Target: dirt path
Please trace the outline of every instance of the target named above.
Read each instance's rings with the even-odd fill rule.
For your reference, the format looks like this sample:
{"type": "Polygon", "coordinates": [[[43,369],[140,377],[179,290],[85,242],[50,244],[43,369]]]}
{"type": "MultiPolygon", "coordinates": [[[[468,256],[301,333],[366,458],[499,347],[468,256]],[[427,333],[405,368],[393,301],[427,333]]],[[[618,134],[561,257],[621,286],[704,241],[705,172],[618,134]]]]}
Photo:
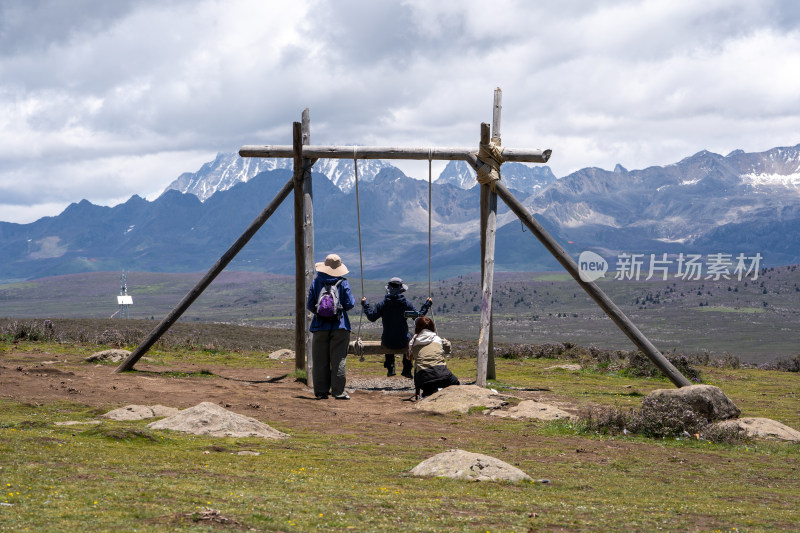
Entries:
{"type": "Polygon", "coordinates": [[[288,377],[279,378],[293,371],[294,361],[270,362],[269,369],[216,367],[204,364],[201,369],[212,373],[201,375],[199,366],[190,363],[177,369],[138,363],[135,372],[114,374],[114,365],[85,363],[82,356],[11,351],[0,355],[0,396],[22,402],[35,404],[68,401],[96,407],[99,414],[129,404],[152,405],[157,404],[184,409],[205,401],[216,403],[234,412],[256,418],[290,432],[295,430],[331,434],[355,434],[367,441],[382,442],[393,435],[389,427],[413,426],[414,431],[428,435],[434,440],[447,440],[457,445],[460,428],[446,423],[443,417],[424,413],[414,409],[412,382],[398,375],[391,378],[348,371],[348,389],[351,401],[329,400],[317,401],[309,387],[288,377]],[[176,377],[178,372],[192,374],[176,377]]]}

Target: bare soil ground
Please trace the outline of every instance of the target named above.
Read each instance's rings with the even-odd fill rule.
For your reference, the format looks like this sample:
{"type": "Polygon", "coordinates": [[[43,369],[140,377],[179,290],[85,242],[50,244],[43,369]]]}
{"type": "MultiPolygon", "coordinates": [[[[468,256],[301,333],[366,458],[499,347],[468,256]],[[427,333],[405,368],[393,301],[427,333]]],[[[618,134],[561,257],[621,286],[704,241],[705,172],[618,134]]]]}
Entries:
{"type": "MultiPolygon", "coordinates": [[[[116,365],[87,363],[81,355],[10,351],[0,356],[0,396],[29,404],[71,402],[96,407],[98,415],[127,404],[162,405],[184,409],[205,401],[216,403],[234,412],[253,417],[285,432],[302,431],[327,434],[354,434],[364,442],[387,442],[408,438],[407,429],[430,441],[445,441],[454,448],[460,443],[459,435],[474,437],[472,423],[463,427],[442,416],[425,413],[414,409],[412,381],[398,375],[390,378],[375,374],[379,370],[359,371],[348,370],[349,401],[331,399],[318,401],[309,387],[287,375],[294,370],[294,360],[270,361],[268,368],[232,368],[205,364],[201,367],[190,363],[180,367],[157,366],[140,361],[133,372],[113,374],[116,365]]],[[[520,391],[514,396],[565,405],[556,398],[545,398],[542,392],[520,391]]]]}

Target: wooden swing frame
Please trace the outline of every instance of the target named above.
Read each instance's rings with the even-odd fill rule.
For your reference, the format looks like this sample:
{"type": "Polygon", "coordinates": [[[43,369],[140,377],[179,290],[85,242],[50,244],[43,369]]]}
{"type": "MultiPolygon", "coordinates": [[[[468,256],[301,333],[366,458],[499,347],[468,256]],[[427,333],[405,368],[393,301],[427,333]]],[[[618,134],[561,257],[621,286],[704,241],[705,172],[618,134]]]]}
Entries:
{"type": "MultiPolygon", "coordinates": [[[[295,365],[298,370],[305,369],[308,386],[312,385],[312,359],[305,354],[311,354],[311,337],[307,331],[311,317],[305,306],[307,291],[313,281],[314,267],[313,196],[311,170],[318,158],[355,159],[464,160],[478,173],[485,172],[492,162],[478,158],[479,152],[469,148],[419,148],[377,147],[311,146],[309,109],[304,109],[300,122],[293,122],[293,146],[257,145],[243,146],[239,151],[240,157],[260,157],[293,158],[294,168],[293,176],[281,189],[271,202],[197,284],[115,371],[116,373],[132,369],[134,365],[188,308],[276,210],[290,193],[294,192],[295,246],[296,265],[295,274],[296,323],[295,328],[295,365]]],[[[492,304],[497,204],[498,196],[636,346],[679,388],[692,384],[674,367],[595,283],[581,280],[578,265],[498,179],[491,185],[480,185],[481,266],[482,294],[480,332],[478,346],[476,384],[485,388],[487,380],[495,378],[492,338],[492,304]]],[[[493,125],[481,123],[480,145],[501,145],[501,91],[498,87],[494,93],[493,125]]],[[[551,155],[551,150],[532,150],[503,148],[502,161],[546,163],[551,155]]],[[[366,353],[392,353],[379,345],[366,353]]]]}

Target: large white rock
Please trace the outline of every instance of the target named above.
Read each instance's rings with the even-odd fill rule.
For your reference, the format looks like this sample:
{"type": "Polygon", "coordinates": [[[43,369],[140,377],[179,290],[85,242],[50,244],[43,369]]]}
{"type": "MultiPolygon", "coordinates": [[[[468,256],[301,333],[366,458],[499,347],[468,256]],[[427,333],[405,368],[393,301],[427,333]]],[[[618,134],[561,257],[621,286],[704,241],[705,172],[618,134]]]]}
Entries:
{"type": "Polygon", "coordinates": [[[100,417],[121,421],[130,420],[137,420],[160,417],[168,417],[176,414],[180,411],[176,408],[159,405],[148,406],[142,405],[128,405],[128,406],[110,411],[100,417]]]}
{"type": "Polygon", "coordinates": [[[495,410],[490,413],[493,416],[512,418],[528,418],[544,420],[572,419],[576,419],[577,417],[552,405],[532,400],[524,400],[517,405],[506,410],[495,410]]]}
{"type": "Polygon", "coordinates": [[[126,359],[131,353],[130,351],[121,349],[110,349],[95,353],[85,358],[85,362],[98,362],[103,361],[116,362],[120,362],[126,359]]]}
{"type": "Polygon", "coordinates": [[[269,354],[269,359],[278,360],[291,359],[295,359],[295,351],[288,349],[279,349],[269,354]]]}
{"type": "Polygon", "coordinates": [[[455,385],[443,389],[423,399],[415,404],[415,408],[423,411],[443,414],[453,412],[467,413],[471,407],[485,407],[491,409],[499,408],[507,403],[506,398],[495,391],[474,385],[455,385]]]}
{"type": "Polygon", "coordinates": [[[475,481],[533,481],[530,477],[521,470],[498,459],[484,455],[456,449],[438,454],[420,463],[410,471],[413,476],[445,477],[475,481]]]}
{"type": "Polygon", "coordinates": [[[795,442],[800,442],[800,432],[777,421],[765,418],[752,417],[721,421],[713,424],[722,427],[737,427],[745,431],[748,436],[764,438],[770,438],[795,442]]]}
{"type": "Polygon", "coordinates": [[[289,436],[253,418],[231,412],[211,402],[202,402],[196,406],[183,410],[172,416],[150,424],[146,427],[154,429],[167,429],[200,435],[206,435],[220,437],[258,437],[270,439],[283,439],[289,436]]]}

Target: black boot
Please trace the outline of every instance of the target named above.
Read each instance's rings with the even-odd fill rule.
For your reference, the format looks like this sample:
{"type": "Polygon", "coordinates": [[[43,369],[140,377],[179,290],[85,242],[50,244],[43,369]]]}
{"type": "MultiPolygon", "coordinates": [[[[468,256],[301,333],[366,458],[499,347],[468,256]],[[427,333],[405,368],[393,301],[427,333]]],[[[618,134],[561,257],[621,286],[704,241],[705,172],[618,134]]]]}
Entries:
{"type": "Polygon", "coordinates": [[[395,368],[395,358],[393,354],[385,354],[385,359],[384,366],[387,370],[387,377],[390,377],[396,375],[395,368]]]}
{"type": "Polygon", "coordinates": [[[403,357],[402,366],[403,366],[402,370],[401,375],[409,379],[413,379],[412,370],[413,366],[413,362],[403,357]]]}

